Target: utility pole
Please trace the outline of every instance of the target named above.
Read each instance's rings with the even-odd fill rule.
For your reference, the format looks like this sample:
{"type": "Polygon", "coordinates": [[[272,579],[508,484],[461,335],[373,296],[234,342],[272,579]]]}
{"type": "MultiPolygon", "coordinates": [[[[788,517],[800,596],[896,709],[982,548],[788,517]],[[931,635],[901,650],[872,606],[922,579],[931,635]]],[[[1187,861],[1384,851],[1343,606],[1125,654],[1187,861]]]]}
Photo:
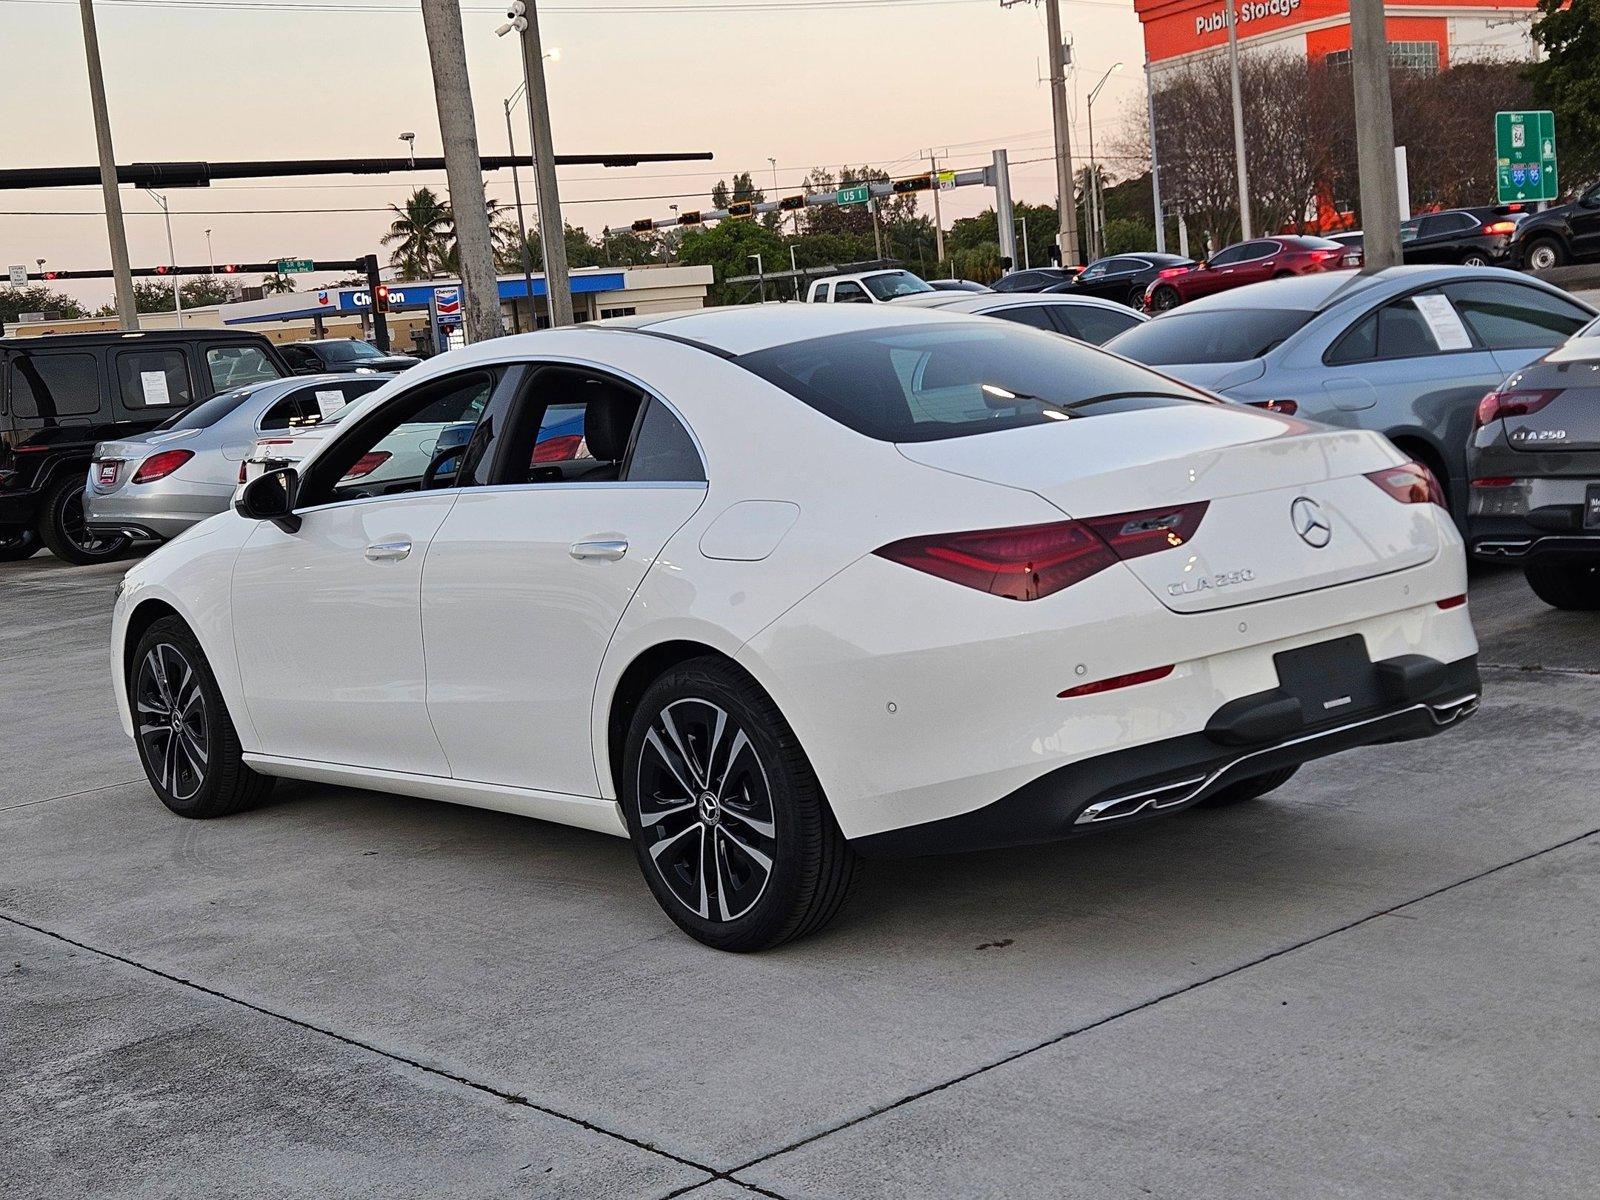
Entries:
{"type": "MultiPolygon", "coordinates": [[[[147,189],[148,193],[163,210],[168,248],[168,266],[175,269],[177,263],[167,198],[153,189],[147,189]]],[[[172,278],[172,292],[174,301],[177,327],[181,329],[185,326],[177,271],[173,270],[172,278]]]]}
{"type": "Polygon", "coordinates": [[[1046,13],[1047,38],[1049,42],[1049,68],[1060,214],[1058,241],[1062,265],[1078,265],[1082,262],[1078,249],[1074,173],[1070,140],[1070,125],[1065,83],[1065,66],[1058,0],[1043,0],[1046,13]]]}
{"type": "Polygon", "coordinates": [[[931,148],[927,153],[930,163],[930,174],[933,184],[933,200],[936,242],[936,258],[942,263],[945,259],[945,245],[940,200],[940,190],[938,175],[938,159],[931,148]]]}
{"type": "Polygon", "coordinates": [[[1358,173],[1363,235],[1363,272],[1373,272],[1402,263],[1388,48],[1382,0],[1350,0],[1352,82],[1354,93],[1358,173]]]}
{"type": "MultiPolygon", "coordinates": [[[[1227,0],[1225,15],[1226,22],[1235,151],[1242,239],[1249,240],[1253,237],[1250,207],[1238,55],[1235,0],[1227,0]]],[[[1387,85],[1384,92],[1387,98],[1387,85]]]]}
{"type": "Polygon", "coordinates": [[[115,284],[116,303],[121,326],[127,330],[138,330],[139,323],[119,191],[99,46],[92,0],[79,0],[97,145],[99,168],[115,284]]]}
{"type": "Polygon", "coordinates": [[[1145,68],[1147,87],[1147,103],[1149,123],[1152,186],[1156,249],[1158,253],[1166,253],[1165,226],[1159,175],[1153,81],[1150,70],[1150,64],[1146,61],[1145,68]]]}
{"type": "Polygon", "coordinates": [[[469,343],[501,336],[504,330],[465,52],[459,0],[421,0],[446,168],[449,195],[464,291],[463,328],[469,343]]]}
{"type": "MultiPolygon", "coordinates": [[[[514,164],[511,170],[519,236],[520,256],[523,270],[530,327],[534,331],[538,329],[533,286],[531,256],[518,171],[514,164]]],[[[515,159],[515,149],[511,109],[517,98],[525,89],[525,84],[520,86],[503,102],[508,142],[508,155],[515,159]]],[[[513,317],[517,311],[513,304],[513,317]]]]}
{"type": "Polygon", "coordinates": [[[530,135],[549,314],[552,326],[558,327],[575,323],[564,233],[564,221],[560,210],[548,97],[543,65],[543,52],[535,5],[513,0],[508,9],[510,20],[496,30],[497,37],[515,31],[519,37],[529,112],[530,135]]]}
{"type": "Polygon", "coordinates": [[[994,150],[992,170],[996,192],[997,229],[1002,258],[1010,261],[1011,267],[1003,270],[1014,269],[1016,265],[1017,251],[1013,219],[1014,213],[1009,178],[1008,156],[1004,149],[994,150]]]}

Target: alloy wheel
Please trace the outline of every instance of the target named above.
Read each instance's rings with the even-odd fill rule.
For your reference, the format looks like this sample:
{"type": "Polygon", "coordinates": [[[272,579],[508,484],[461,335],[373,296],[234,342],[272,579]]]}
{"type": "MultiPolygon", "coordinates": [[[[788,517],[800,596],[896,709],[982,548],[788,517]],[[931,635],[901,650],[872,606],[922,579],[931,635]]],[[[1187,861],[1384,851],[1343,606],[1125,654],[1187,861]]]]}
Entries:
{"type": "Polygon", "coordinates": [[[778,849],[772,796],[767,774],[754,745],[733,716],[709,700],[686,698],[669,703],[651,722],[640,752],[635,794],[638,820],[652,868],[678,903],[703,920],[729,923],[750,912],[761,898],[771,878],[778,849]]]}
{"type": "Polygon", "coordinates": [[[87,526],[82,496],[81,492],[75,492],[66,501],[62,513],[62,523],[63,529],[70,541],[85,554],[96,555],[109,553],[113,547],[120,548],[121,544],[127,540],[124,535],[115,535],[109,538],[99,537],[91,534],[87,526]]]}
{"type": "Polygon", "coordinates": [[[139,743],[152,777],[174,800],[185,801],[193,797],[204,784],[208,757],[209,720],[199,675],[177,646],[163,642],[152,647],[141,662],[135,684],[135,710],[139,743]]]}

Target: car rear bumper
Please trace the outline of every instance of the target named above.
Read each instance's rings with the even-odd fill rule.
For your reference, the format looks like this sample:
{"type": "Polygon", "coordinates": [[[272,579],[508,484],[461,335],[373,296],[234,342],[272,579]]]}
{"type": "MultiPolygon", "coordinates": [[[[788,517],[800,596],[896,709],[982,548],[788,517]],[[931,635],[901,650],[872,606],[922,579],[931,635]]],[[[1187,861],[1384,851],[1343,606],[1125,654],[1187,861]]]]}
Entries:
{"type": "Polygon", "coordinates": [[[92,532],[109,534],[119,532],[168,540],[209,517],[226,510],[232,498],[232,488],[187,485],[181,489],[164,487],[137,495],[126,487],[108,495],[96,494],[91,486],[86,488],[84,496],[86,524],[92,532]]]}
{"type": "Polygon", "coordinates": [[[1058,768],[985,807],[951,817],[874,834],[851,842],[858,853],[886,857],[947,853],[1051,841],[1140,823],[1192,807],[1231,784],[1360,746],[1429,737],[1461,722],[1477,710],[1482,690],[1474,655],[1446,665],[1419,655],[1373,664],[1386,677],[1386,705],[1380,711],[1324,722],[1246,742],[1234,736],[1238,715],[1253,706],[1264,714],[1280,701],[1282,693],[1267,692],[1225,705],[1203,731],[1102,755],[1058,768]],[[1215,719],[1230,709],[1233,713],[1220,723],[1215,719]]]}
{"type": "Polygon", "coordinates": [[[1600,560],[1600,532],[1550,533],[1530,529],[1519,533],[1473,535],[1469,544],[1474,557],[1484,561],[1557,563],[1592,564],[1600,560]]]}

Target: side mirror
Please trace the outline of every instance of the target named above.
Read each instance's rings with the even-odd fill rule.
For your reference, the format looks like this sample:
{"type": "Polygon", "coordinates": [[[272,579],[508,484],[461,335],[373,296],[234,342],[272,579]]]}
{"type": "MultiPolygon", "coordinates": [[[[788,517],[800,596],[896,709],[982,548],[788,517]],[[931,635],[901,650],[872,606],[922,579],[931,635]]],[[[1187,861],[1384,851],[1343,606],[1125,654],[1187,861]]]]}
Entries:
{"type": "Polygon", "coordinates": [[[282,468],[261,475],[245,484],[235,501],[235,509],[240,515],[253,520],[270,520],[289,533],[299,532],[301,520],[293,511],[299,482],[298,473],[292,468],[282,468]]]}

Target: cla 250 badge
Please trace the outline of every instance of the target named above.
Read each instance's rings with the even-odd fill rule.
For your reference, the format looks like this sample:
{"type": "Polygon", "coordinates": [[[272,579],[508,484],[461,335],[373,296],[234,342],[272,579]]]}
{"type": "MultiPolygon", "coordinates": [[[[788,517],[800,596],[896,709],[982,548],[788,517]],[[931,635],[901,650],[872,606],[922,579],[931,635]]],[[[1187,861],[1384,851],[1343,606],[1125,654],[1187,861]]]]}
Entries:
{"type": "Polygon", "coordinates": [[[1167,588],[1169,596],[1175,598],[1252,581],[1255,577],[1252,569],[1241,569],[1233,571],[1200,576],[1170,584],[1167,588]]]}
{"type": "Polygon", "coordinates": [[[1510,435],[1512,441],[1519,442],[1565,441],[1568,432],[1563,429],[1551,429],[1531,430],[1523,429],[1512,431],[1510,435]]]}

